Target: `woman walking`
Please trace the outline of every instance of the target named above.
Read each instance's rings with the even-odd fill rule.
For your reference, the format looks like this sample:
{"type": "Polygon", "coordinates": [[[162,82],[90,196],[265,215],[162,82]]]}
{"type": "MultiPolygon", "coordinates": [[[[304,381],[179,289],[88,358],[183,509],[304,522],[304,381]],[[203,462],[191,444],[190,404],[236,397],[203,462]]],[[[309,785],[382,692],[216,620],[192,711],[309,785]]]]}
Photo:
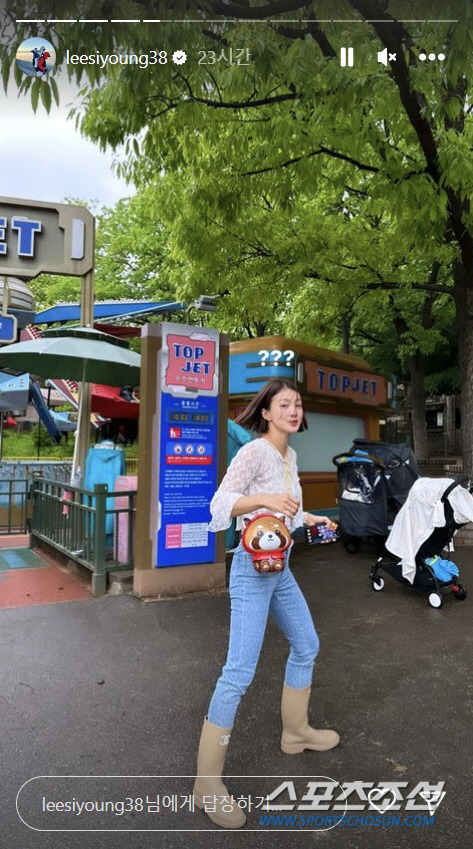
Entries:
{"type": "MultiPolygon", "coordinates": [[[[281,703],[282,727],[281,750],[290,755],[309,749],[324,751],[338,745],[339,737],[335,731],[312,729],[308,722],[308,706],[313,668],[319,642],[308,606],[288,566],[289,552],[285,553],[286,562],[283,571],[257,572],[252,557],[240,543],[234,554],[230,574],[231,621],[228,655],[210,703],[200,739],[194,795],[197,806],[204,809],[211,820],[224,828],[240,828],[247,820],[242,810],[232,799],[221,778],[234,718],[241,698],[253,679],[260,653],[269,613],[283,631],[290,644],[281,703]]],[[[274,378],[262,388],[236,421],[260,436],[242,447],[234,458],[210,505],[212,516],[209,530],[215,532],[229,528],[233,516],[237,518],[237,529],[243,530],[247,521],[262,513],[283,515],[290,532],[304,524],[331,523],[329,518],[302,512],[302,493],[298,477],[296,453],[288,444],[289,435],[307,429],[299,392],[290,381],[274,378]]]]}

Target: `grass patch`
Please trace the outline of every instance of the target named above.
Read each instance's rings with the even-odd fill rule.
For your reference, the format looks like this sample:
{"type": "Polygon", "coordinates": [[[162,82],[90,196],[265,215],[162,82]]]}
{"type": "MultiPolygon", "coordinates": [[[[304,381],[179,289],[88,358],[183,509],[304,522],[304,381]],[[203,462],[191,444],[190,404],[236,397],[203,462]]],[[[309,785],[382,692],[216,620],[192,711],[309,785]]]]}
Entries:
{"type": "MultiPolygon", "coordinates": [[[[29,459],[38,458],[38,433],[39,425],[34,425],[31,430],[19,433],[12,429],[5,430],[3,436],[3,446],[2,459],[6,461],[14,459],[29,459]]],[[[44,427],[41,425],[39,436],[39,459],[73,459],[75,437],[71,433],[66,444],[63,436],[60,445],[55,444],[44,427]]],[[[127,458],[138,458],[138,443],[125,447],[125,454],[127,458]]],[[[91,432],[91,446],[95,441],[95,434],[91,432]]]]}

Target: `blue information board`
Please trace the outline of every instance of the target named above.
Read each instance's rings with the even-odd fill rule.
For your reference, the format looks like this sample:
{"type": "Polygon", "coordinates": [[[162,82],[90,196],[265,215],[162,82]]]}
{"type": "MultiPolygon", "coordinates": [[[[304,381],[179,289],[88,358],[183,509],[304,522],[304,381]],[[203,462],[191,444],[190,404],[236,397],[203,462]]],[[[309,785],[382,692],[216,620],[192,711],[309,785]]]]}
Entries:
{"type": "Polygon", "coordinates": [[[158,567],[215,562],[215,535],[206,529],[211,518],[209,504],[217,488],[217,458],[219,400],[218,395],[218,331],[164,323],[160,373],[161,391],[159,440],[159,475],[158,479],[159,499],[159,518],[156,550],[158,567]]]}
{"type": "Polygon", "coordinates": [[[158,566],[166,566],[190,563],[213,562],[215,550],[215,535],[207,531],[207,525],[210,520],[209,504],[217,487],[217,465],[216,461],[218,398],[204,397],[193,399],[184,399],[162,395],[162,422],[166,424],[162,431],[162,448],[159,481],[159,499],[161,511],[161,528],[158,534],[158,566]]]}
{"type": "Polygon", "coordinates": [[[8,343],[15,342],[17,337],[17,320],[16,316],[2,313],[0,313],[0,343],[8,343]]]}

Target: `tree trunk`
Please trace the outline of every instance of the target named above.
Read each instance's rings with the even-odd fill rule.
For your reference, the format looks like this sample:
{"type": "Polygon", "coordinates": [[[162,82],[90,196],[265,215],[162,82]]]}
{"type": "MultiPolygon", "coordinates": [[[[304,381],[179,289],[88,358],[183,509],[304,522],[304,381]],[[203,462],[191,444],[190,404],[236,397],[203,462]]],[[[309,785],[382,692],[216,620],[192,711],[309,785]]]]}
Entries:
{"type": "Polygon", "coordinates": [[[457,322],[459,357],[462,391],[461,406],[463,473],[473,478],[473,290],[472,281],[467,281],[463,266],[458,262],[454,269],[454,287],[457,316],[457,322]]]}
{"type": "Polygon", "coordinates": [[[409,358],[408,362],[410,374],[411,384],[412,420],[413,431],[414,453],[418,462],[424,461],[428,456],[428,444],[425,401],[424,374],[424,358],[422,354],[417,353],[409,358]]]}
{"type": "Polygon", "coordinates": [[[443,396],[445,399],[444,422],[446,437],[446,451],[447,455],[455,455],[457,450],[456,429],[456,395],[449,395],[447,396],[443,396]]]}

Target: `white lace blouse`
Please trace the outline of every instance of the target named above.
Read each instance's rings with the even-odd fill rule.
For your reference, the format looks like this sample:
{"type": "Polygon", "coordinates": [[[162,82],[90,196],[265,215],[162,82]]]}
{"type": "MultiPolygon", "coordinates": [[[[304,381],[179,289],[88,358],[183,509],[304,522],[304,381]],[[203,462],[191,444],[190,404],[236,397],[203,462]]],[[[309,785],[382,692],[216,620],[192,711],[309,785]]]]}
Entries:
{"type": "MultiPolygon", "coordinates": [[[[272,443],[263,438],[257,438],[242,446],[232,461],[221,483],[210,504],[212,519],[208,526],[209,531],[215,532],[227,529],[231,524],[232,519],[231,512],[234,504],[241,496],[252,496],[260,494],[277,494],[287,492],[286,477],[286,460],[272,443]]],[[[296,451],[288,446],[290,494],[299,500],[299,509],[293,518],[286,517],[286,524],[291,532],[303,525],[302,492],[298,476],[296,451]]],[[[247,517],[251,519],[260,513],[268,512],[265,507],[236,518],[236,526],[239,531],[243,528],[243,519],[247,517]]]]}

